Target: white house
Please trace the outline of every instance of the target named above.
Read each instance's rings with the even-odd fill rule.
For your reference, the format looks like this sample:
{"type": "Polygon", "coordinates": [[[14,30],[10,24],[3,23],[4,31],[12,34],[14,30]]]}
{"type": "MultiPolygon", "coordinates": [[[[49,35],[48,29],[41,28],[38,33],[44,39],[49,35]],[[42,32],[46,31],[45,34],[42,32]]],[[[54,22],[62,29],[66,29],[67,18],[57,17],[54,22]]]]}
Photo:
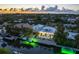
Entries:
{"type": "Polygon", "coordinates": [[[33,26],[33,29],[37,31],[38,33],[38,37],[41,38],[48,39],[52,39],[56,30],[54,27],[46,26],[40,24],[38,25],[33,26]]]}

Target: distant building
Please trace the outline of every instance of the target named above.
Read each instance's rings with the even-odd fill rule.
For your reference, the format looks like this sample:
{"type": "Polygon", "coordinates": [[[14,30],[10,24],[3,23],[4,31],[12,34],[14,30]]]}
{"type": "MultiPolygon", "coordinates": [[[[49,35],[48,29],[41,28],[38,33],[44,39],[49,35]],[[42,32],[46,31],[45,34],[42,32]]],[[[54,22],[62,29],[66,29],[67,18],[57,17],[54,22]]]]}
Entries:
{"type": "Polygon", "coordinates": [[[48,39],[52,39],[56,30],[54,27],[46,26],[39,24],[34,26],[33,25],[33,29],[37,31],[38,33],[38,37],[41,38],[48,39]]]}
{"type": "Polygon", "coordinates": [[[56,11],[58,8],[58,6],[56,4],[54,8],[56,11]]]}
{"type": "Polygon", "coordinates": [[[64,9],[66,8],[62,7],[62,11],[65,12],[74,12],[74,10],[68,9],[64,9]]]}
{"type": "Polygon", "coordinates": [[[34,9],[32,8],[27,8],[26,11],[32,11],[34,9]]]}
{"type": "Polygon", "coordinates": [[[76,27],[78,25],[74,24],[64,24],[64,27],[76,27]]]}
{"type": "Polygon", "coordinates": [[[67,21],[75,23],[73,22],[76,21],[76,18],[68,18],[67,21]]]}
{"type": "Polygon", "coordinates": [[[0,34],[2,34],[6,33],[6,30],[4,26],[0,26],[0,34]]]}
{"type": "Polygon", "coordinates": [[[54,7],[50,7],[45,10],[49,11],[54,11],[58,10],[58,6],[57,5],[54,7]]]}
{"type": "Polygon", "coordinates": [[[45,8],[45,6],[42,6],[41,8],[42,12],[45,8]]]}
{"type": "Polygon", "coordinates": [[[33,11],[39,11],[39,8],[34,8],[33,11]]]}

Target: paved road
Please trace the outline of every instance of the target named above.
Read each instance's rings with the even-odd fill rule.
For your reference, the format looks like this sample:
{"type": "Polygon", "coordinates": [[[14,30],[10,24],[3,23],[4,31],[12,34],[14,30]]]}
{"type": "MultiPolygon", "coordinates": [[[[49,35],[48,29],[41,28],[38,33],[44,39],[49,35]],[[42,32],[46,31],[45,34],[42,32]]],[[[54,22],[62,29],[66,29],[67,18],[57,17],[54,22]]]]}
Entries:
{"type": "Polygon", "coordinates": [[[38,39],[38,42],[41,43],[48,45],[55,45],[57,44],[53,41],[55,40],[49,40],[43,39],[45,40],[41,39],[38,39]]]}
{"type": "Polygon", "coordinates": [[[43,40],[39,40],[39,43],[43,44],[50,45],[58,47],[68,48],[76,51],[79,51],[79,49],[74,48],[65,46],[59,45],[58,45],[52,40],[53,41],[43,40]]]}

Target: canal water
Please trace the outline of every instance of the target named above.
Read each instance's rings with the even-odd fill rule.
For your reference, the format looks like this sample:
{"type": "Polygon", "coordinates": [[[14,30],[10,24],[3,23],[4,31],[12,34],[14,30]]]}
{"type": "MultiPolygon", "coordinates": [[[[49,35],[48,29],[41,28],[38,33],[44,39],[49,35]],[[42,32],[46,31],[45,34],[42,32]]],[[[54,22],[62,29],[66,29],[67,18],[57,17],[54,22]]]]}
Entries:
{"type": "Polygon", "coordinates": [[[49,46],[42,44],[36,43],[39,45],[35,47],[19,44],[21,43],[18,41],[14,41],[4,40],[4,42],[8,45],[5,47],[12,49],[10,50],[14,53],[15,50],[17,53],[18,55],[18,53],[25,54],[55,54],[54,47],[50,46],[49,46]]]}

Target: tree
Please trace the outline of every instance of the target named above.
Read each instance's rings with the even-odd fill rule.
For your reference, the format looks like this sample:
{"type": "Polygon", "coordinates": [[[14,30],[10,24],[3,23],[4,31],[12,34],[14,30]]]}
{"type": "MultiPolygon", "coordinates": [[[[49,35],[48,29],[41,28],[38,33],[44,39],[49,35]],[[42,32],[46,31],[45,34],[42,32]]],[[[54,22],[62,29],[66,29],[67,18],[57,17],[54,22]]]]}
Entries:
{"type": "Polygon", "coordinates": [[[65,29],[62,22],[58,22],[57,25],[57,31],[54,36],[54,39],[56,42],[58,44],[71,47],[74,47],[75,45],[73,40],[70,40],[66,37],[69,35],[68,32],[63,31],[65,30],[65,29]],[[71,44],[70,45],[70,43],[71,43],[71,44]]]}
{"type": "Polygon", "coordinates": [[[64,29],[63,24],[59,22],[58,24],[57,22],[57,31],[54,36],[55,41],[59,42],[57,43],[62,43],[62,42],[64,38],[64,29]]]}
{"type": "Polygon", "coordinates": [[[75,37],[75,44],[76,48],[79,48],[79,35],[78,33],[75,37]]]}
{"type": "Polygon", "coordinates": [[[42,21],[41,17],[36,15],[34,21],[35,24],[42,24],[42,22],[40,21],[42,21]]]}
{"type": "Polygon", "coordinates": [[[4,43],[0,45],[3,47],[3,48],[7,46],[8,45],[4,43]]]}
{"type": "Polygon", "coordinates": [[[67,43],[67,37],[68,33],[63,31],[65,30],[64,25],[62,22],[62,19],[60,18],[56,18],[59,20],[57,21],[56,19],[57,25],[57,31],[55,32],[54,39],[55,40],[57,44],[64,45],[67,43]]]}
{"type": "Polygon", "coordinates": [[[11,54],[11,50],[7,48],[0,48],[0,54],[11,54]]]}
{"type": "Polygon", "coordinates": [[[62,18],[57,16],[55,19],[55,23],[59,23],[59,22],[63,23],[63,20],[61,19],[62,18]]]}
{"type": "Polygon", "coordinates": [[[8,26],[6,27],[7,33],[8,33],[12,35],[16,35],[20,33],[20,29],[16,27],[17,28],[13,28],[13,26],[8,26]]]}

